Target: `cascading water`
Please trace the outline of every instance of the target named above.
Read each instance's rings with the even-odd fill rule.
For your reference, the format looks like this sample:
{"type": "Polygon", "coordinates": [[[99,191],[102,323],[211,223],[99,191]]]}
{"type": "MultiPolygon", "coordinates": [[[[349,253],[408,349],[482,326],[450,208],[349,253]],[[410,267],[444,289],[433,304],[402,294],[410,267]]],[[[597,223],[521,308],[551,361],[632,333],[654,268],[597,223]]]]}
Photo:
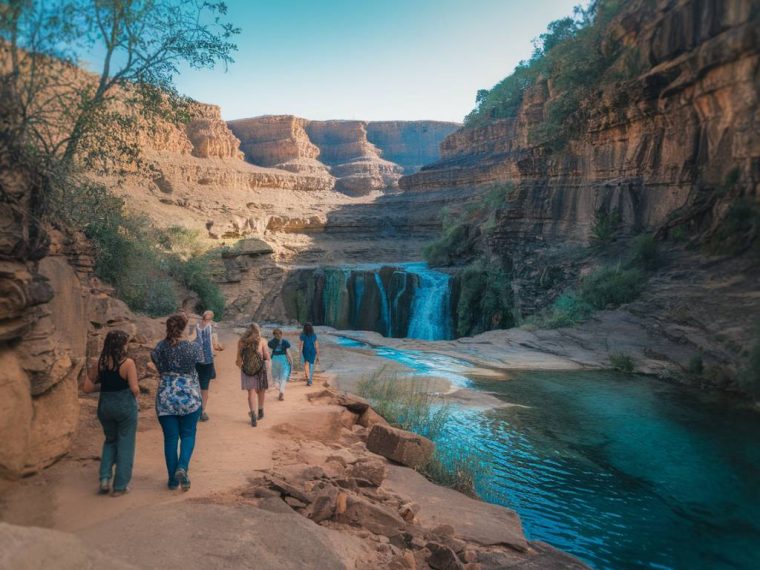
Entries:
{"type": "Polygon", "coordinates": [[[410,337],[428,340],[450,339],[454,330],[451,297],[451,277],[444,273],[432,270],[424,263],[402,263],[398,264],[379,264],[301,269],[293,273],[282,290],[287,315],[302,322],[308,321],[341,329],[372,330],[389,337],[410,337]]]}
{"type": "Polygon", "coordinates": [[[380,315],[385,336],[391,336],[392,327],[391,322],[392,317],[390,312],[387,294],[379,272],[374,272],[375,282],[379,291],[380,305],[381,310],[380,315]]]}
{"type": "Polygon", "coordinates": [[[429,340],[451,339],[450,288],[450,275],[429,269],[426,264],[420,263],[418,264],[408,264],[404,266],[407,271],[418,276],[419,284],[414,293],[410,321],[407,337],[429,340]]]}

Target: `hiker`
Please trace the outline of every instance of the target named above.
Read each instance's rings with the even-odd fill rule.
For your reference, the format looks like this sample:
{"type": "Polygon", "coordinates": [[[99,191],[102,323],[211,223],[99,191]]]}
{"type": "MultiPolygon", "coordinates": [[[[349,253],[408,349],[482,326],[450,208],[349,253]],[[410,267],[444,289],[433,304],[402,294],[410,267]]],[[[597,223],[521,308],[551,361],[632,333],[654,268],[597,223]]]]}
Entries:
{"type": "Polygon", "coordinates": [[[160,341],[151,353],[151,357],[160,375],[160,381],[156,397],[156,411],[164,436],[164,448],[168,477],[168,488],[175,491],[180,485],[183,491],[190,490],[189,465],[195,443],[197,423],[201,414],[202,400],[196,365],[203,360],[203,353],[200,344],[183,339],[188,320],[184,314],[176,314],[166,320],[166,338],[160,341]]]}
{"type": "Polygon", "coordinates": [[[279,390],[279,395],[278,400],[284,400],[284,391],[292,370],[292,358],[290,352],[291,345],[288,340],[283,339],[283,333],[281,329],[277,328],[273,330],[273,338],[268,342],[268,346],[271,351],[270,355],[271,359],[272,377],[279,390]]]}
{"type": "Polygon", "coordinates": [[[266,343],[262,337],[260,327],[255,323],[251,323],[238,342],[236,365],[241,369],[241,388],[248,391],[249,414],[252,427],[257,427],[257,420],[264,419],[264,400],[266,391],[268,387],[268,379],[271,374],[271,360],[266,343]],[[258,413],[256,413],[256,400],[258,405],[258,413]]]}
{"type": "Polygon", "coordinates": [[[100,392],[97,412],[97,416],[102,426],[105,437],[101,457],[99,494],[108,494],[110,490],[113,497],[118,497],[128,492],[128,485],[131,479],[135,452],[135,445],[138,417],[138,401],[139,391],[136,366],[133,359],[127,357],[127,344],[130,337],[122,330],[112,330],[106,336],[102,351],[96,365],[89,368],[84,380],[83,389],[85,393],[100,392]],[[114,486],[111,491],[112,477],[114,486]]]}
{"type": "Polygon", "coordinates": [[[209,416],[206,412],[208,403],[210,381],[216,378],[216,373],[214,363],[214,352],[223,350],[223,347],[219,344],[215,324],[213,323],[214,313],[213,311],[208,310],[203,313],[201,322],[192,327],[195,334],[194,342],[200,345],[203,355],[203,360],[195,365],[198,376],[202,399],[202,407],[199,421],[205,422],[209,420],[209,416]]]}
{"type": "Polygon", "coordinates": [[[308,387],[312,385],[314,372],[315,362],[319,362],[319,345],[312,323],[304,323],[302,334],[299,336],[300,344],[299,349],[304,365],[305,379],[308,387]]]}

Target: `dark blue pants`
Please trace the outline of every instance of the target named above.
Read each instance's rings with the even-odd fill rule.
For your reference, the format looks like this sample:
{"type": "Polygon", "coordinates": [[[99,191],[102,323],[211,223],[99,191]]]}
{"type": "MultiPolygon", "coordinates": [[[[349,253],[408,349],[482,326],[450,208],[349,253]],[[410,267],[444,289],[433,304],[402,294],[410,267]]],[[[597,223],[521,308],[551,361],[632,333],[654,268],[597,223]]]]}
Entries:
{"type": "Polygon", "coordinates": [[[189,471],[189,463],[194,449],[197,423],[201,414],[200,406],[195,412],[182,416],[177,415],[159,416],[159,420],[164,434],[164,447],[168,476],[168,486],[176,486],[180,483],[175,479],[175,472],[179,468],[189,471]],[[179,444],[179,456],[178,453],[178,442],[179,444]]]}

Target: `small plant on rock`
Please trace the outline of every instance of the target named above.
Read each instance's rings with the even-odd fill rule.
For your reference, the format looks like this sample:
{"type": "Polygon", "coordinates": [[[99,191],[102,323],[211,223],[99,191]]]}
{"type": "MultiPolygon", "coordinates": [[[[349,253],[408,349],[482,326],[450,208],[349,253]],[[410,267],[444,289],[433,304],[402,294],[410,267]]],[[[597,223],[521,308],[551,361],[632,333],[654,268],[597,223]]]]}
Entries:
{"type": "Polygon", "coordinates": [[[632,373],[634,370],[634,362],[632,358],[628,355],[624,353],[614,353],[610,355],[610,365],[614,370],[625,373],[632,373]]]}

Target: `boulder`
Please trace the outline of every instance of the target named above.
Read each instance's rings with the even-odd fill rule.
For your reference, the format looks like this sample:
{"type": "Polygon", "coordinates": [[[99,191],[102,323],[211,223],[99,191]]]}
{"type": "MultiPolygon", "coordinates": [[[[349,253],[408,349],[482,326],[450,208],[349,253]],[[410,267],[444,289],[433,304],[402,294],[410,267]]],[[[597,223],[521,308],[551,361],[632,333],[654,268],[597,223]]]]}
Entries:
{"type": "Polygon", "coordinates": [[[429,542],[426,547],[431,553],[427,560],[428,565],[435,570],[463,570],[464,566],[452,549],[444,545],[433,542],[429,542]]]}
{"type": "Polygon", "coordinates": [[[278,491],[283,495],[293,497],[307,504],[313,502],[310,496],[301,490],[282,479],[272,476],[267,476],[267,481],[270,487],[278,491]]]}
{"type": "Polygon", "coordinates": [[[357,422],[361,426],[366,428],[370,428],[377,424],[388,426],[391,425],[383,417],[376,412],[370,406],[361,414],[357,422]]]}
{"type": "Polygon", "coordinates": [[[335,514],[334,521],[366,529],[375,534],[389,537],[397,535],[404,529],[406,523],[400,516],[386,508],[354,495],[347,495],[345,511],[335,514]]]}
{"type": "Polygon", "coordinates": [[[338,490],[333,485],[327,485],[318,490],[313,502],[305,512],[306,516],[317,523],[332,518],[336,511],[336,507],[339,494],[338,490]]]}
{"type": "Polygon", "coordinates": [[[362,458],[357,461],[348,468],[347,473],[352,478],[368,481],[375,486],[380,486],[385,478],[387,473],[387,467],[384,461],[377,458],[362,458]]]}
{"type": "Polygon", "coordinates": [[[430,440],[422,436],[403,430],[380,424],[372,426],[366,445],[368,450],[398,463],[411,467],[421,467],[430,461],[436,445],[430,440]]]}
{"type": "Polygon", "coordinates": [[[365,399],[355,395],[347,393],[338,394],[336,402],[337,404],[342,406],[352,412],[359,415],[363,414],[370,407],[370,403],[365,399]]]}

